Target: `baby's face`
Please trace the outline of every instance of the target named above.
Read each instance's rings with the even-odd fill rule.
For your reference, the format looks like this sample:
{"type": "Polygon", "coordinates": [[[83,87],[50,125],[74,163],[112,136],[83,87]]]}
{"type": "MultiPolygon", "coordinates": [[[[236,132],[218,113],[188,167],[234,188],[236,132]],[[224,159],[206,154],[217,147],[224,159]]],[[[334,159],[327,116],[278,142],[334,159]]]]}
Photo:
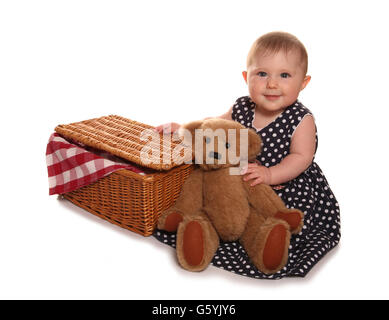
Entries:
{"type": "Polygon", "coordinates": [[[252,63],[249,67],[247,72],[242,73],[248,85],[250,96],[257,106],[269,112],[278,112],[290,105],[298,98],[299,93],[309,82],[311,76],[305,76],[299,53],[295,51],[290,51],[287,53],[281,51],[277,53],[265,55],[259,55],[254,58],[252,63]]]}

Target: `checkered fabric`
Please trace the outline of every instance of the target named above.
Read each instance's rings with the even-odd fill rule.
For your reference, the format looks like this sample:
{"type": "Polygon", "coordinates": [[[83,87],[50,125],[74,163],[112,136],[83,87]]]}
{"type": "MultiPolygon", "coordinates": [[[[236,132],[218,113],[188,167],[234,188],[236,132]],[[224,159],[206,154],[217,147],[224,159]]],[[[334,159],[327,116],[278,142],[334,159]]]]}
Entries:
{"type": "Polygon", "coordinates": [[[46,158],[49,181],[49,195],[61,194],[76,190],[92,183],[103,177],[104,177],[117,170],[122,169],[127,169],[140,174],[146,174],[145,170],[102,151],[88,148],[80,144],[70,142],[66,140],[57,133],[53,133],[50,137],[46,151],[46,158]]]}

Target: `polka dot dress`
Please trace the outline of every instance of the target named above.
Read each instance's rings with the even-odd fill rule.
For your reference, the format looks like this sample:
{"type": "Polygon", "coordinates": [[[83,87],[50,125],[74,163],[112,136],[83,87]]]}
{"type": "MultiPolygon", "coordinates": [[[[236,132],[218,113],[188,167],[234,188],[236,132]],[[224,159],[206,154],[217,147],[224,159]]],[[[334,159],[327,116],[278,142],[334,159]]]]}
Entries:
{"type": "MultiPolygon", "coordinates": [[[[304,277],[319,260],[328,252],[337,245],[340,239],[340,222],[339,207],[326,179],[318,165],[313,161],[311,165],[295,179],[274,188],[276,193],[282,198],[288,208],[296,208],[304,212],[304,225],[302,231],[297,235],[293,235],[290,242],[288,262],[283,269],[272,275],[263,274],[252,265],[244,249],[239,242],[222,242],[219,247],[211,263],[215,266],[240,275],[261,279],[279,279],[283,277],[304,277]]],[[[288,107],[272,122],[263,129],[258,130],[253,126],[255,103],[248,97],[242,97],[237,100],[233,107],[231,118],[249,128],[253,128],[261,137],[263,142],[262,151],[256,158],[263,166],[270,167],[280,163],[283,158],[289,154],[291,138],[295,129],[304,117],[312,113],[298,101],[288,107]]],[[[176,234],[156,230],[154,236],[162,242],[175,247],[176,234]]]]}

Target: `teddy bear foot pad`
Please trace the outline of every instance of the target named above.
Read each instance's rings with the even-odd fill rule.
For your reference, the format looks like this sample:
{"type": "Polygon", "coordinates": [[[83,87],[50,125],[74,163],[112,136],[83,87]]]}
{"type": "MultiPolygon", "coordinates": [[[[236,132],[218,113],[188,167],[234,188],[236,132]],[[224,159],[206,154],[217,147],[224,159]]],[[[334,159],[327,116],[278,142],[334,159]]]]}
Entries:
{"type": "Polygon", "coordinates": [[[214,229],[209,221],[200,219],[196,220],[185,219],[184,221],[180,223],[177,232],[177,243],[176,248],[178,261],[183,268],[190,271],[201,271],[208,267],[219,245],[219,239],[214,229]]]}

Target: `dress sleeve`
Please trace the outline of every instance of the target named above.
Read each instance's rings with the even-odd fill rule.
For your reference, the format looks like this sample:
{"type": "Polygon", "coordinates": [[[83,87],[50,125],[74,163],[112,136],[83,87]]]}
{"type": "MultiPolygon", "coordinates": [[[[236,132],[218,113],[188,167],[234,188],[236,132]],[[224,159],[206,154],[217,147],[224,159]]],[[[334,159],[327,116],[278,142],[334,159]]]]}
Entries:
{"type": "Polygon", "coordinates": [[[232,112],[231,116],[232,120],[236,121],[241,122],[242,118],[243,117],[247,117],[247,113],[249,109],[250,104],[252,103],[249,97],[248,96],[245,96],[238,98],[235,102],[232,108],[232,112]]]}

